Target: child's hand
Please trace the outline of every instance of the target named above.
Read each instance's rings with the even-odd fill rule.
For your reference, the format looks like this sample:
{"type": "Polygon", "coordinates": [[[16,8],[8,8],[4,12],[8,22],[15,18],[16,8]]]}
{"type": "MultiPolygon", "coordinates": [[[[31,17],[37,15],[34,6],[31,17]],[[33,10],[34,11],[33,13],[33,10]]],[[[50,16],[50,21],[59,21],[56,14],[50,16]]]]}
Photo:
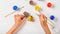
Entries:
{"type": "Polygon", "coordinates": [[[13,34],[16,29],[20,26],[21,26],[21,24],[25,21],[25,17],[22,15],[17,14],[17,15],[14,16],[15,23],[12,27],[6,34],[13,34]]]}
{"type": "Polygon", "coordinates": [[[51,33],[48,27],[47,22],[47,17],[42,14],[38,15],[39,17],[40,23],[45,33],[46,34],[51,34],[51,33]]]}
{"type": "Polygon", "coordinates": [[[40,14],[39,16],[38,14],[40,22],[43,23],[47,23],[47,17],[42,14],[40,14]]]}
{"type": "Polygon", "coordinates": [[[19,25],[23,23],[25,21],[25,17],[22,15],[17,14],[17,15],[14,16],[15,22],[15,24],[19,24],[19,25]]]}

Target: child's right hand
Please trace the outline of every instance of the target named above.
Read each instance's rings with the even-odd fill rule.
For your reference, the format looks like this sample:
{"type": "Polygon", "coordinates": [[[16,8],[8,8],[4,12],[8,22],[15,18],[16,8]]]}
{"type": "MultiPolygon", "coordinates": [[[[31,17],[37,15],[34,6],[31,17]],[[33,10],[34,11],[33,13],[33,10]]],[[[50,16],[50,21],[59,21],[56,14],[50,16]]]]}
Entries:
{"type": "Polygon", "coordinates": [[[42,14],[38,15],[39,17],[40,23],[45,33],[46,34],[51,34],[51,33],[47,24],[47,17],[42,14]]]}
{"type": "Polygon", "coordinates": [[[42,14],[38,15],[38,16],[41,23],[47,23],[47,17],[42,14]]]}

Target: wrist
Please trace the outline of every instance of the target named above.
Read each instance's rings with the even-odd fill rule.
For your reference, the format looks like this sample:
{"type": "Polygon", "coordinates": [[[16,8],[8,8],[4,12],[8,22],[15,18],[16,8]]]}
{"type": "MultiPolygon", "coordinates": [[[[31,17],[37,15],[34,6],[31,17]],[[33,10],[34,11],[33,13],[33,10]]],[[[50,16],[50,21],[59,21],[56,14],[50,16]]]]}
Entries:
{"type": "Polygon", "coordinates": [[[8,34],[13,34],[13,33],[9,31],[10,32],[5,33],[8,34]]]}

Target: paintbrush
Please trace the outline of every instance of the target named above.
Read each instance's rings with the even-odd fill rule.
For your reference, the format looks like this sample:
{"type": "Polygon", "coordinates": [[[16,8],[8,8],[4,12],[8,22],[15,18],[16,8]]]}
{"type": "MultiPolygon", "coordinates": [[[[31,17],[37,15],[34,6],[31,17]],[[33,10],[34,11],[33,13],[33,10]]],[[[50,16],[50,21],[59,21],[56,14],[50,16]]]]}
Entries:
{"type": "MultiPolygon", "coordinates": [[[[3,17],[7,17],[12,14],[16,12],[17,11],[15,11],[11,12],[10,14],[8,14],[5,16],[3,17]]],[[[25,7],[23,5],[22,7],[17,10],[20,10],[25,7]]]]}

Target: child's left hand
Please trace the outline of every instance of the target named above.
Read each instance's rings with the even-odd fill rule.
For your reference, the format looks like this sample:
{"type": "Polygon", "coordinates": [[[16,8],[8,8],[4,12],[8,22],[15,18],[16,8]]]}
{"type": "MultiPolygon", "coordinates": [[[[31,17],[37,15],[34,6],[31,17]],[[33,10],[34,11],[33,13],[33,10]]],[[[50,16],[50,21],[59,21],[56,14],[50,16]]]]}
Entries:
{"type": "Polygon", "coordinates": [[[16,23],[18,25],[19,23],[19,25],[24,22],[26,18],[22,15],[20,14],[21,15],[18,14],[14,16],[15,21],[15,25],[16,23]]]}

